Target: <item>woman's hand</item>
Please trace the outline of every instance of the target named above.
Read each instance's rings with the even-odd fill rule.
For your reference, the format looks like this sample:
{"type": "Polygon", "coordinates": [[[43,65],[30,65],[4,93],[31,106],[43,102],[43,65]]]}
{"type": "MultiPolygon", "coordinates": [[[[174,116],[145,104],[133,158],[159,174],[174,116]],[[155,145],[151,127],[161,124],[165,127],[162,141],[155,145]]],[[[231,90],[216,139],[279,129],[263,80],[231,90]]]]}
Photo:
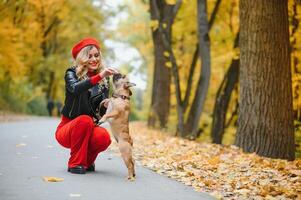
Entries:
{"type": "Polygon", "coordinates": [[[114,74],[119,73],[116,69],[109,67],[107,68],[105,68],[101,73],[100,71],[100,76],[103,78],[107,77],[114,74]]]}

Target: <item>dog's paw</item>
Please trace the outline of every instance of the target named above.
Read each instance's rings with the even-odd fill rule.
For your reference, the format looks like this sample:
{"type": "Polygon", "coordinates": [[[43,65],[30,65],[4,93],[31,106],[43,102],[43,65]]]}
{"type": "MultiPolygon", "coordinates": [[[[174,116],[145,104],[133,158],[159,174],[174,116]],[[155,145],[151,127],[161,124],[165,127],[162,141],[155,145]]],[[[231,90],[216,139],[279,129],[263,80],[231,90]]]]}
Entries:
{"type": "Polygon", "coordinates": [[[97,125],[100,125],[106,122],[104,121],[100,121],[102,120],[98,121],[97,125]]]}
{"type": "Polygon", "coordinates": [[[137,179],[133,176],[129,176],[125,179],[128,181],[131,181],[132,182],[136,180],[137,179]]]}
{"type": "Polygon", "coordinates": [[[107,118],[106,120],[106,117],[102,117],[99,121],[98,123],[99,125],[105,122],[106,122],[107,118]]]}
{"type": "Polygon", "coordinates": [[[107,116],[105,114],[103,117],[102,115],[102,119],[101,117],[99,121],[106,121],[107,120],[107,116]]]}

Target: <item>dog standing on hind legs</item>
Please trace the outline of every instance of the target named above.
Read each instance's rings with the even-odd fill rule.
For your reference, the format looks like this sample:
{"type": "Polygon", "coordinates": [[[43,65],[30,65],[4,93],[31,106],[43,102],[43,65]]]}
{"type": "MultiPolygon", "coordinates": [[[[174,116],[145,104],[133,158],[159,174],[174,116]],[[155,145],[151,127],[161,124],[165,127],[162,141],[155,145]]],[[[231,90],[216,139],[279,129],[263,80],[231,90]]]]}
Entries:
{"type": "Polygon", "coordinates": [[[129,82],[127,76],[119,74],[113,74],[113,92],[112,97],[101,102],[100,107],[103,103],[107,107],[107,111],[100,120],[99,124],[107,121],[109,122],[112,132],[112,133],[118,144],[119,149],[122,157],[128,169],[128,175],[127,179],[133,181],[135,180],[135,174],[134,161],[132,156],[132,152],[133,142],[131,137],[129,133],[129,125],[130,103],[130,97],[132,94],[130,88],[136,84],[129,82]]]}

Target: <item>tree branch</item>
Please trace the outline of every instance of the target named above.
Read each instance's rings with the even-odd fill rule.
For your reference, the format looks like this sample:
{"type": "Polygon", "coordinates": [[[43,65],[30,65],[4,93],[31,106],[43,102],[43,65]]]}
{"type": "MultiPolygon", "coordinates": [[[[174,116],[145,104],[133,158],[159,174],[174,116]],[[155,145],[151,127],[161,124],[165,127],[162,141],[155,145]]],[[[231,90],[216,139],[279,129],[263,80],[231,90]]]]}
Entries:
{"type": "Polygon", "coordinates": [[[220,6],[221,0],[217,0],[217,1],[214,8],[209,21],[209,31],[210,31],[215,19],[216,19],[216,15],[220,6]]]}
{"type": "MultiPolygon", "coordinates": [[[[197,63],[199,50],[199,43],[196,44],[196,45],[194,54],[190,69],[190,74],[189,78],[187,82],[187,86],[184,100],[183,105],[184,105],[184,109],[185,111],[188,104],[191,90],[192,84],[192,78],[191,73],[193,73],[197,63]]],[[[218,11],[220,6],[221,0],[217,0],[211,16],[209,21],[208,26],[209,31],[208,31],[209,33],[211,29],[214,22],[216,18],[216,15],[218,11]]]]}
{"type": "Polygon", "coordinates": [[[198,44],[194,53],[192,62],[190,67],[189,76],[187,83],[187,86],[184,99],[183,103],[184,109],[184,113],[188,105],[190,95],[192,86],[193,75],[195,70],[198,58],[199,50],[199,46],[198,44]]]}
{"type": "Polygon", "coordinates": [[[43,35],[45,38],[48,34],[52,29],[55,25],[60,23],[60,21],[57,16],[55,16],[53,21],[52,22],[45,31],[43,35]]]}
{"type": "Polygon", "coordinates": [[[150,0],[154,10],[155,19],[157,19],[160,23],[160,18],[161,18],[159,10],[157,5],[156,0],[150,0]]]}
{"type": "Polygon", "coordinates": [[[173,9],[172,18],[171,24],[173,24],[175,18],[182,4],[182,0],[178,0],[175,5],[173,9]]]}

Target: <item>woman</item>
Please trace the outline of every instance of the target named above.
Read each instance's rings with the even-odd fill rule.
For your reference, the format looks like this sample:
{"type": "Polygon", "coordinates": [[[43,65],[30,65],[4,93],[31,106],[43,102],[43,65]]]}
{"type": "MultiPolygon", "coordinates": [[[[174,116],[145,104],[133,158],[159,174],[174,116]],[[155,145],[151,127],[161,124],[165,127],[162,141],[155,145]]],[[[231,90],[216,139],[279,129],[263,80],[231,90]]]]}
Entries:
{"type": "Polygon", "coordinates": [[[55,135],[59,144],[71,150],[68,165],[68,171],[72,173],[81,174],[85,174],[86,171],[95,171],[95,166],[94,161],[99,153],[107,149],[111,142],[110,137],[106,129],[95,125],[94,119],[101,117],[105,113],[106,108],[102,107],[98,109],[97,107],[101,101],[108,97],[109,89],[108,79],[110,75],[118,72],[111,68],[103,68],[102,59],[98,41],[92,38],[85,38],[75,45],[72,49],[72,54],[75,61],[75,65],[67,70],[65,74],[65,104],[62,110],[62,116],[61,121],[57,128],[55,135]]]}

